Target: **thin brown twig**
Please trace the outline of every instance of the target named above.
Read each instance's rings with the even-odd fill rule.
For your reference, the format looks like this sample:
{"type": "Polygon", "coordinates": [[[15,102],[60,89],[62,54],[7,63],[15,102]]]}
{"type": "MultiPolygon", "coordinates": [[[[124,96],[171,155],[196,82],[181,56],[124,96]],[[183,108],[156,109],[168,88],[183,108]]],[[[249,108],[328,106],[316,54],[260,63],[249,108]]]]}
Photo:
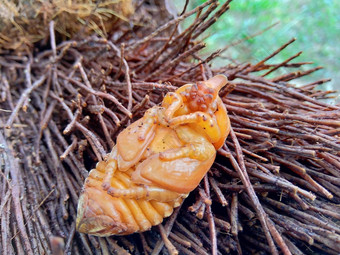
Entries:
{"type": "Polygon", "coordinates": [[[7,121],[5,126],[6,128],[10,128],[12,125],[14,120],[17,116],[20,109],[24,103],[25,101],[32,91],[42,85],[46,78],[46,76],[44,75],[42,76],[32,84],[32,86],[27,88],[22,94],[10,116],[7,121]]]}

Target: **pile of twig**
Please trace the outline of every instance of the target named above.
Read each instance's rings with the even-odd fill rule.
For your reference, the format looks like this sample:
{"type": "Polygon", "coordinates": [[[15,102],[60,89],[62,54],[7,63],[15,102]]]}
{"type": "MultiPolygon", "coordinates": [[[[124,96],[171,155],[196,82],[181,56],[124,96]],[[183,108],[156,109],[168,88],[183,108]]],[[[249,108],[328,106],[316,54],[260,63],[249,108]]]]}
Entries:
{"type": "MultiPolygon", "coordinates": [[[[63,251],[67,254],[143,254],[176,253],[189,254],[263,253],[306,254],[318,253],[337,254],[340,249],[339,203],[340,199],[340,120],[340,107],[326,104],[319,100],[327,97],[329,93],[315,90],[316,86],[327,80],[322,80],[297,88],[288,82],[317,70],[297,71],[269,79],[264,77],[281,67],[298,68],[306,63],[289,63],[296,55],[279,64],[267,64],[268,60],[290,44],[291,40],[265,59],[255,64],[230,65],[213,71],[207,64],[221,52],[219,50],[202,60],[197,54],[205,45],[196,39],[229,8],[228,2],[217,10],[217,1],[210,0],[193,10],[188,11],[150,33],[149,26],[123,26],[107,40],[95,36],[56,44],[54,34],[54,24],[50,23],[51,48],[34,54],[1,56],[0,125],[4,128],[0,133],[1,156],[0,195],[1,236],[0,247],[2,254],[49,254],[63,251]],[[232,125],[232,130],[214,165],[200,185],[164,224],[144,233],[121,237],[98,238],[75,232],[75,223],[78,195],[89,170],[114,147],[116,135],[132,121],[140,118],[147,109],[161,102],[164,94],[184,84],[206,79],[220,73],[226,74],[230,82],[220,95],[228,110],[232,125]],[[191,15],[196,15],[194,23],[182,32],[178,32],[179,22],[191,15]],[[252,73],[264,71],[262,77],[252,73]]],[[[143,17],[156,16],[155,9],[146,5],[136,9],[143,17]]]]}

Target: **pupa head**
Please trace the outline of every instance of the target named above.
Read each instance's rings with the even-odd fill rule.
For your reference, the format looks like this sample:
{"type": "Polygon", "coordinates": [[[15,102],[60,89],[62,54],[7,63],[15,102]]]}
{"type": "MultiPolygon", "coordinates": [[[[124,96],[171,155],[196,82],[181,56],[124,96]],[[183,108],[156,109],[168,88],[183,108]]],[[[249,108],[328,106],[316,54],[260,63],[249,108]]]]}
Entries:
{"type": "Polygon", "coordinates": [[[220,89],[226,85],[228,81],[225,75],[217,75],[206,81],[200,81],[187,88],[183,94],[188,102],[188,105],[191,111],[200,111],[205,112],[209,110],[213,106],[215,101],[218,96],[220,89]]]}

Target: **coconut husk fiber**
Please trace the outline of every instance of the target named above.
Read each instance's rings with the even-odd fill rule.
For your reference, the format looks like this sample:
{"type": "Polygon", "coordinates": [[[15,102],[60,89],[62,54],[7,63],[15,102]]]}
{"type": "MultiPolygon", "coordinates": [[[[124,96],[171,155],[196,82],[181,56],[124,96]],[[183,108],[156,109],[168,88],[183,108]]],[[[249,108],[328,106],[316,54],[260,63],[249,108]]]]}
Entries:
{"type": "Polygon", "coordinates": [[[218,7],[217,1],[211,0],[176,17],[169,14],[164,4],[143,1],[138,3],[129,23],[123,23],[117,28],[110,30],[105,38],[96,33],[58,41],[56,23],[48,22],[48,40],[36,42],[32,49],[24,51],[7,51],[0,56],[1,73],[0,82],[0,157],[1,167],[0,182],[1,254],[307,254],[338,254],[340,249],[340,215],[339,211],[340,193],[340,106],[324,103],[330,92],[317,90],[317,86],[328,80],[319,80],[297,88],[293,81],[318,69],[299,71],[305,63],[294,62],[294,56],[281,63],[271,64],[270,59],[295,40],[290,40],[258,63],[232,64],[213,69],[210,64],[222,51],[218,50],[205,57],[199,54],[204,45],[200,38],[202,33],[230,8],[228,2],[218,7]],[[111,150],[120,131],[144,114],[147,109],[161,102],[165,94],[187,83],[208,79],[216,74],[225,74],[230,82],[219,94],[225,104],[231,121],[231,133],[218,153],[215,163],[199,185],[176,211],[160,225],[146,232],[125,236],[97,237],[79,233],[75,229],[76,211],[79,193],[89,170],[111,150]],[[182,32],[178,24],[190,16],[196,17],[191,25],[182,32]],[[291,73],[273,75],[282,67],[291,68],[291,73]]]}
{"type": "MultiPolygon", "coordinates": [[[[108,36],[108,33],[117,27],[122,20],[129,21],[128,17],[135,11],[131,0],[109,0],[95,1],[69,0],[34,1],[20,0],[14,1],[4,0],[0,2],[0,54],[8,50],[23,51],[30,51],[35,43],[43,40],[48,37],[49,33],[48,25],[53,20],[55,24],[56,35],[62,40],[79,37],[95,33],[101,36],[108,36]]],[[[41,49],[42,44],[38,45],[41,49]]]]}

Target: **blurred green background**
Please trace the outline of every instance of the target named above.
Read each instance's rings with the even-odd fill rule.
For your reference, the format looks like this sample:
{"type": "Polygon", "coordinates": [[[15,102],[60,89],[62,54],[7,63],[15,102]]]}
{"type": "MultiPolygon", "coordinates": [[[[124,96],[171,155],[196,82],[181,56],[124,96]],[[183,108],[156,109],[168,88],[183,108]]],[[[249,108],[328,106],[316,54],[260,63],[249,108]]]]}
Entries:
{"type": "MultiPolygon", "coordinates": [[[[255,63],[267,56],[288,41],[294,37],[296,41],[267,63],[278,63],[283,61],[300,51],[304,52],[291,62],[298,62],[311,61],[315,63],[304,66],[303,71],[318,66],[322,66],[325,68],[317,71],[310,75],[293,81],[294,83],[302,85],[324,78],[330,78],[333,80],[323,85],[321,89],[336,90],[340,91],[340,0],[282,0],[278,1],[270,0],[233,0],[230,5],[230,9],[205,33],[210,36],[206,39],[207,47],[205,53],[212,52],[218,48],[222,48],[231,43],[239,39],[245,38],[257,32],[261,31],[279,21],[279,23],[262,34],[230,48],[223,54],[226,58],[220,58],[213,64],[218,65],[225,65],[231,62],[228,58],[233,59],[240,63],[248,62],[255,63]]],[[[204,0],[191,0],[189,8],[191,9],[206,1],[204,0]]],[[[176,0],[175,3],[177,10],[182,11],[185,0],[176,0]]],[[[280,74],[291,72],[295,69],[281,68],[280,74]]],[[[220,4],[226,2],[226,0],[220,0],[220,4]]],[[[336,101],[340,102],[339,95],[336,101]]]]}

